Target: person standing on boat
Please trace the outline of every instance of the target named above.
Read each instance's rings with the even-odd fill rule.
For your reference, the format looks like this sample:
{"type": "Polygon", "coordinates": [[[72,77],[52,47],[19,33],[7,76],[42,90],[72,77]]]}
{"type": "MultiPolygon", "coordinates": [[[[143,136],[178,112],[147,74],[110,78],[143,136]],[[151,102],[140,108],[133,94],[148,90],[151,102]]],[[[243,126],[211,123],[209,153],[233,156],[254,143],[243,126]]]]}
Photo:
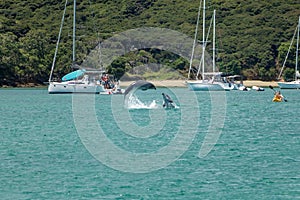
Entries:
{"type": "Polygon", "coordinates": [[[106,74],[101,77],[103,78],[101,78],[105,89],[108,89],[108,85],[110,85],[108,83],[109,79],[108,74],[106,74]]]}

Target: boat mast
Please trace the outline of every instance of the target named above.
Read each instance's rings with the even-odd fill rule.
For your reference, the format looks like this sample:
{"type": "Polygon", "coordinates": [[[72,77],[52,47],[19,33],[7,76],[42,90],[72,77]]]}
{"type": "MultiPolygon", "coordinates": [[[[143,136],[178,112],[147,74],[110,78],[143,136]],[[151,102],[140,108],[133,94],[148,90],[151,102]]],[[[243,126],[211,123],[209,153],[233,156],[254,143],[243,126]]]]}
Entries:
{"type": "MultiPolygon", "coordinates": [[[[208,31],[206,35],[206,39],[205,42],[206,40],[205,46],[207,44],[209,35],[210,35],[210,31],[212,26],[213,20],[213,15],[210,22],[210,25],[208,29],[208,31]]],[[[202,63],[202,59],[200,59],[199,67],[198,68],[196,77],[198,77],[202,68],[201,69],[202,63]]]]}
{"type": "Polygon", "coordinates": [[[215,72],[215,27],[216,23],[215,22],[216,10],[214,10],[213,21],[214,25],[213,23],[213,72],[215,72]]]}
{"type": "Polygon", "coordinates": [[[298,58],[299,44],[299,36],[300,22],[300,17],[299,15],[298,28],[297,33],[297,37],[296,52],[296,56],[295,71],[295,80],[297,80],[297,76],[298,64],[298,58]]]}
{"type": "Polygon", "coordinates": [[[202,80],[204,80],[205,79],[204,74],[204,67],[205,59],[204,61],[205,57],[204,59],[205,49],[205,44],[206,46],[205,39],[205,0],[203,0],[203,42],[202,46],[203,44],[202,49],[202,80]]]}
{"type": "MultiPolygon", "coordinates": [[[[192,63],[194,55],[195,48],[197,39],[198,29],[200,18],[201,6],[202,0],[200,0],[199,5],[197,19],[196,26],[195,30],[194,39],[192,50],[192,54],[191,55],[189,68],[188,75],[188,81],[190,78],[191,71],[192,67],[192,63]]],[[[197,76],[196,79],[198,78],[197,76]]]]}
{"type": "Polygon", "coordinates": [[[74,0],[73,11],[73,56],[72,63],[74,66],[75,62],[75,58],[76,60],[75,55],[75,36],[76,26],[75,28],[76,24],[76,0],[74,0]]]}

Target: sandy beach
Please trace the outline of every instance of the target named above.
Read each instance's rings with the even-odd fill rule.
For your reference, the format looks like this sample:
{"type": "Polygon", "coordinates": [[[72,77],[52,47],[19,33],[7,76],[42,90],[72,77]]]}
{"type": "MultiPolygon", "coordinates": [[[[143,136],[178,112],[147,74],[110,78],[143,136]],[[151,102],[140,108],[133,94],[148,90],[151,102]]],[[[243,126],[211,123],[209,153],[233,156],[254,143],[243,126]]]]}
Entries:
{"type": "MultiPolygon", "coordinates": [[[[185,80],[164,80],[160,81],[156,80],[147,80],[152,83],[157,87],[187,87],[185,83],[185,80]]],[[[247,80],[243,82],[245,86],[250,87],[254,86],[263,87],[267,87],[270,85],[274,87],[278,87],[277,82],[271,81],[273,82],[268,82],[257,80],[247,80]]],[[[135,81],[121,81],[120,84],[121,87],[126,87],[135,81]]]]}
{"type": "MultiPolygon", "coordinates": [[[[156,80],[147,80],[152,83],[157,87],[187,87],[187,85],[185,83],[186,80],[160,80],[162,81],[156,80]]],[[[242,83],[247,87],[257,86],[260,87],[266,87],[270,86],[270,85],[274,87],[278,87],[277,82],[271,81],[269,82],[257,80],[246,80],[242,83]]],[[[45,87],[45,85],[33,83],[28,83],[24,84],[18,84],[14,87],[27,88],[36,88],[40,87],[41,88],[45,87]]],[[[127,87],[132,83],[135,81],[120,81],[120,85],[122,88],[126,88],[127,87]]],[[[2,85],[4,86],[0,86],[0,88],[10,88],[14,86],[12,86],[2,85]]]]}

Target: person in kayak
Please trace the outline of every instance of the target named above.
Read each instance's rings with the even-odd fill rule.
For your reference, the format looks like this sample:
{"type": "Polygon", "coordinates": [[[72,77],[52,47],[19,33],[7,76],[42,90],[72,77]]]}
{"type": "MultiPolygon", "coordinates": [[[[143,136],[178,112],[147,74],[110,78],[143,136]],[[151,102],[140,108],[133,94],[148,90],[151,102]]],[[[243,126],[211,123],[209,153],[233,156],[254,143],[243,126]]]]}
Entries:
{"type": "Polygon", "coordinates": [[[284,101],[285,100],[283,95],[279,92],[281,91],[277,91],[277,93],[276,91],[273,99],[273,101],[280,102],[284,101]]]}

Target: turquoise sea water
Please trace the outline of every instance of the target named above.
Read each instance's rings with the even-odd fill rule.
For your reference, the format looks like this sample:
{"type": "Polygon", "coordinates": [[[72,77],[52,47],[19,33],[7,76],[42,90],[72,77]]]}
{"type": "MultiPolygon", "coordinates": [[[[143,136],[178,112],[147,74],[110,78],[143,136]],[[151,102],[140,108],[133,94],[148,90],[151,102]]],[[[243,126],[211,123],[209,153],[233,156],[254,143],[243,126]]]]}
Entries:
{"type": "Polygon", "coordinates": [[[96,96],[48,95],[45,89],[0,89],[0,132],[1,136],[0,155],[0,199],[7,199],[291,199],[300,198],[300,90],[286,90],[282,91],[289,101],[285,103],[272,103],[273,91],[267,89],[263,92],[250,91],[246,92],[232,91],[213,95],[220,100],[212,103],[208,92],[196,92],[196,105],[192,92],[185,88],[172,88],[171,90],[159,88],[155,91],[138,92],[139,99],[147,105],[149,109],[124,109],[121,104],[124,96],[96,96]],[[221,134],[212,150],[204,157],[198,156],[205,137],[212,124],[217,124],[217,129],[221,134]],[[96,122],[112,145],[119,147],[124,152],[110,151],[104,140],[93,136],[94,126],[93,111],[96,115],[96,122]],[[161,92],[168,92],[180,108],[175,110],[162,110],[161,105],[162,101],[161,92]],[[158,156],[150,156],[171,145],[177,135],[181,135],[175,148],[168,149],[158,156]],[[157,105],[149,106],[155,99],[157,105]],[[112,102],[118,102],[115,110],[112,102]],[[135,155],[143,155],[140,163],[139,157],[135,155]],[[216,107],[218,112],[211,112],[216,107]],[[122,112],[129,115],[123,117],[122,112]],[[133,157],[127,156],[128,151],[133,157]],[[171,157],[172,161],[165,163],[171,157]],[[173,156],[179,152],[178,156],[173,156]]]}

